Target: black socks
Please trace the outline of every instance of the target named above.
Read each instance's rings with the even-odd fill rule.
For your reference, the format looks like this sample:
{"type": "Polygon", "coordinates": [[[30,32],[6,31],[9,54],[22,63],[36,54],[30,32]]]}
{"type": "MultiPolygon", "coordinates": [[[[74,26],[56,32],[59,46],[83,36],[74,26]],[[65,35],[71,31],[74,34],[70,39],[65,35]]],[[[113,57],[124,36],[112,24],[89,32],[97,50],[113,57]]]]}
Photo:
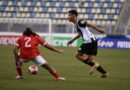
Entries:
{"type": "Polygon", "coordinates": [[[82,61],[86,64],[87,64],[91,66],[96,65],[94,63],[87,59],[84,61],[82,61]]]}
{"type": "MultiPolygon", "coordinates": [[[[84,61],[82,61],[86,64],[87,64],[92,67],[93,66],[96,64],[91,61],[87,59],[84,61]]],[[[100,66],[99,66],[95,69],[98,69],[96,70],[103,74],[108,73],[100,66]]]]}
{"type": "Polygon", "coordinates": [[[97,71],[102,72],[100,73],[104,74],[107,72],[100,66],[98,66],[97,69],[97,71]]]}

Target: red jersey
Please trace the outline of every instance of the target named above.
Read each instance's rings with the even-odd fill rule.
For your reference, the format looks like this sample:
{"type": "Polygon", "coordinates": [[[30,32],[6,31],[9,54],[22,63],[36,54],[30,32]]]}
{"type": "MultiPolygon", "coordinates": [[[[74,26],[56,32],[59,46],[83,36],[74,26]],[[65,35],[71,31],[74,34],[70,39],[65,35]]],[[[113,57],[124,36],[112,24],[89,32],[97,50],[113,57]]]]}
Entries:
{"type": "Polygon", "coordinates": [[[34,36],[33,35],[29,36],[24,35],[20,37],[16,42],[16,46],[20,47],[20,58],[26,59],[33,58],[39,55],[40,55],[40,51],[38,50],[38,46],[39,44],[43,46],[46,45],[46,41],[39,36],[38,35],[34,36]]]}

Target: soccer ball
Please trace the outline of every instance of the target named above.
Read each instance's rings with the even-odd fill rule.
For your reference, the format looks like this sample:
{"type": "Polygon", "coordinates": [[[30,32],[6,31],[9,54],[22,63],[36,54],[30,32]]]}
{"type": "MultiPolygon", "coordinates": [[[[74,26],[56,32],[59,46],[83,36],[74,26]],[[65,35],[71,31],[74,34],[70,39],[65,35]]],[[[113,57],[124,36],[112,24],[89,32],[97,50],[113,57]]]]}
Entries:
{"type": "Polygon", "coordinates": [[[28,70],[29,68],[29,73],[32,75],[36,75],[38,72],[38,67],[36,65],[33,65],[29,66],[28,70]]]}

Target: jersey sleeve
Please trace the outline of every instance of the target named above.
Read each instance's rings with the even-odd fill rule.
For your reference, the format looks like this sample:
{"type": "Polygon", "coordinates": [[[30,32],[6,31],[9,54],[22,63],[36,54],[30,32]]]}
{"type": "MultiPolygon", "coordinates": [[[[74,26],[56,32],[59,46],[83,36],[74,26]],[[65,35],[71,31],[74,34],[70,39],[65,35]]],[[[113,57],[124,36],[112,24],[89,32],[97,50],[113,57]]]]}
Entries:
{"type": "Polygon", "coordinates": [[[44,39],[39,36],[37,36],[39,44],[42,44],[40,45],[45,46],[47,43],[44,39]]]}
{"type": "Polygon", "coordinates": [[[87,23],[86,20],[79,20],[78,23],[79,27],[81,27],[85,28],[87,23]]]}
{"type": "Polygon", "coordinates": [[[20,47],[20,39],[19,39],[17,40],[16,41],[15,46],[20,47]]]}

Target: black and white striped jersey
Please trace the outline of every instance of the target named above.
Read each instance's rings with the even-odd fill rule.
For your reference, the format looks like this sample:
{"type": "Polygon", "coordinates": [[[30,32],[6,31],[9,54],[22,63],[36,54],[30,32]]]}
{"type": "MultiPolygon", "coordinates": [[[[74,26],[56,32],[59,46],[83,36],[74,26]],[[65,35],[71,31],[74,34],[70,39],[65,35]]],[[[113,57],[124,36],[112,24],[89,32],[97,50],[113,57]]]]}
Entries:
{"type": "Polygon", "coordinates": [[[90,32],[88,27],[86,25],[87,22],[84,20],[77,20],[75,24],[74,25],[77,32],[80,33],[84,41],[84,43],[91,43],[91,42],[96,40],[96,39],[93,33],[90,32]]]}

